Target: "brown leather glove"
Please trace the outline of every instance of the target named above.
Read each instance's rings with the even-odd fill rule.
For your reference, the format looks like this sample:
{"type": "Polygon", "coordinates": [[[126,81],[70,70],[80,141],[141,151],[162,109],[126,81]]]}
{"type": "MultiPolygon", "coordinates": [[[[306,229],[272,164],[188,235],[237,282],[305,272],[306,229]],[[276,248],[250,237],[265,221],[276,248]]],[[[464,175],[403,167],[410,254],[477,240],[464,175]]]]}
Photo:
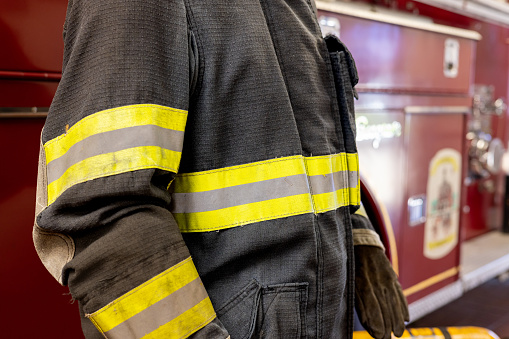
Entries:
{"type": "Polygon", "coordinates": [[[361,245],[354,246],[355,260],[355,300],[357,313],[361,323],[371,336],[377,339],[391,339],[391,330],[398,338],[404,333],[405,327],[405,321],[409,321],[409,316],[407,302],[397,277],[389,261],[384,252],[381,248],[375,246],[361,245]]]}

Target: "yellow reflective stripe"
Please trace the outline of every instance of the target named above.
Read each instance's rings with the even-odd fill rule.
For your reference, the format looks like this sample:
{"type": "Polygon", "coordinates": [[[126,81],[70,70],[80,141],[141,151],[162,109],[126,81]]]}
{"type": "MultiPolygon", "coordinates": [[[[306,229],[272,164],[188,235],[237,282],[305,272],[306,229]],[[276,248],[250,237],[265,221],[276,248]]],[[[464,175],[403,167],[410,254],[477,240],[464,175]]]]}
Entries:
{"type": "Polygon", "coordinates": [[[348,189],[340,189],[334,192],[325,193],[314,195],[312,195],[313,200],[315,207],[316,213],[323,213],[329,211],[334,210],[340,207],[346,206],[350,204],[354,205],[356,203],[349,202],[348,197],[349,193],[351,189],[347,188],[348,189]]]}
{"type": "Polygon", "coordinates": [[[349,192],[350,194],[349,198],[351,206],[352,205],[360,205],[361,203],[361,191],[360,186],[359,163],[359,159],[357,154],[347,154],[347,164],[349,171],[353,171],[357,173],[357,181],[356,185],[357,189],[353,190],[352,188],[349,192]]]}
{"type": "Polygon", "coordinates": [[[129,172],[130,171],[151,168],[157,168],[174,172],[177,172],[181,157],[181,153],[154,146],[148,146],[144,147],[138,147],[111,153],[104,154],[89,158],[72,166],[58,179],[48,184],[48,204],[52,203],[67,189],[77,184],[101,177],[129,172]]]}
{"type": "Polygon", "coordinates": [[[330,174],[335,172],[348,170],[347,163],[347,153],[340,153],[340,154],[312,157],[305,157],[307,172],[309,176],[322,175],[330,174]]]}
{"type": "Polygon", "coordinates": [[[192,308],[182,314],[173,320],[160,327],[156,330],[142,337],[145,339],[160,339],[164,338],[173,339],[178,339],[185,338],[201,329],[213,320],[216,316],[211,302],[209,298],[207,298],[192,308]]]}
{"type": "Polygon", "coordinates": [[[178,174],[172,186],[172,205],[171,210],[182,232],[198,232],[218,230],[245,225],[252,223],[307,213],[324,213],[344,206],[360,204],[360,192],[357,154],[341,154],[313,157],[293,156],[215,170],[188,174],[178,174]]]}
{"type": "Polygon", "coordinates": [[[257,162],[244,165],[235,166],[213,170],[194,173],[178,174],[178,183],[174,188],[174,193],[183,193],[207,191],[257,182],[306,173],[306,171],[302,156],[293,156],[288,157],[257,162]]]}
{"type": "Polygon", "coordinates": [[[348,168],[351,171],[359,171],[359,162],[358,155],[356,154],[352,154],[348,153],[346,157],[348,168]]]}
{"type": "Polygon", "coordinates": [[[180,228],[181,232],[198,232],[220,230],[245,225],[256,222],[270,220],[313,212],[313,208],[309,193],[281,198],[269,200],[206,212],[184,213],[175,213],[173,214],[180,228]]]}
{"type": "Polygon", "coordinates": [[[86,117],[74,125],[64,134],[47,142],[44,146],[45,150],[48,175],[48,204],[52,203],[67,189],[77,184],[94,179],[141,169],[154,168],[177,172],[180,162],[183,138],[187,115],[185,111],[157,105],[146,104],[120,107],[99,112],[86,117]]]}
{"type": "Polygon", "coordinates": [[[140,104],[118,107],[98,112],[88,116],[78,122],[66,131],[66,133],[45,143],[44,146],[48,163],[66,153],[70,147],[92,135],[134,126],[150,125],[154,125],[178,131],[184,131],[187,119],[187,111],[151,104],[140,104]]]}
{"type": "Polygon", "coordinates": [[[108,332],[125,321],[165,298],[181,288],[200,277],[190,257],[151,279],[122,296],[106,306],[88,316],[91,320],[101,332],[108,332]]]}

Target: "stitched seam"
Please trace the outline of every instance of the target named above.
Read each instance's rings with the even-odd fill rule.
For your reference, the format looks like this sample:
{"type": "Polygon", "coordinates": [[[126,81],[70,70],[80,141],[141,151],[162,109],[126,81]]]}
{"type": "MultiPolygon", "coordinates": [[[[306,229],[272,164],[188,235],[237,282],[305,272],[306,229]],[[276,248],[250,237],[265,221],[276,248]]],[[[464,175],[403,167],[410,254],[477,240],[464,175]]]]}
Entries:
{"type": "Polygon", "coordinates": [[[194,13],[188,0],[184,0],[184,5],[186,9],[186,16],[188,27],[193,33],[198,49],[198,77],[194,89],[193,93],[191,95],[191,99],[199,96],[202,90],[203,86],[203,81],[206,65],[205,49],[201,39],[201,35],[199,33],[199,26],[195,24],[196,20],[195,21],[194,13]]]}
{"type": "MultiPolygon", "coordinates": [[[[349,176],[348,174],[350,171],[349,172],[348,161],[347,156],[343,157],[341,157],[342,165],[342,167],[347,169],[347,170],[343,172],[343,174],[344,182],[348,183],[348,187],[351,187],[349,176]]],[[[350,205],[350,189],[349,189],[342,191],[344,197],[345,205],[350,205]]]]}
{"type": "MultiPolygon", "coordinates": [[[[40,235],[53,237],[57,237],[63,240],[66,245],[67,249],[67,257],[65,260],[65,264],[61,267],[63,268],[66,264],[70,262],[74,256],[75,250],[75,245],[73,239],[69,236],[57,232],[53,232],[47,231],[42,228],[35,222],[34,226],[38,229],[38,232],[40,232],[40,235]]],[[[63,275],[61,269],[57,281],[62,284],[62,277],[63,275]]]]}
{"type": "MultiPolygon", "coordinates": [[[[324,273],[323,262],[324,262],[322,246],[322,241],[319,227],[315,224],[315,230],[317,237],[317,271],[317,290],[316,313],[316,326],[317,338],[321,338],[322,330],[323,316],[322,312],[323,308],[323,295],[324,291],[323,280],[324,273]]],[[[317,218],[315,215],[315,223],[318,224],[317,218]]]]}
{"type": "Polygon", "coordinates": [[[69,242],[69,237],[59,233],[54,232],[50,232],[46,231],[40,227],[38,226],[42,235],[51,236],[57,237],[62,239],[66,243],[68,251],[67,262],[69,262],[72,258],[71,249],[74,248],[73,244],[70,240],[69,242]]]}
{"type": "Polygon", "coordinates": [[[346,148],[344,142],[343,134],[341,130],[342,125],[340,115],[341,113],[339,105],[336,85],[334,75],[334,70],[332,64],[331,57],[331,53],[329,52],[325,41],[322,42],[321,47],[322,58],[326,64],[327,76],[329,78],[328,85],[329,97],[331,98],[330,103],[332,117],[335,123],[334,129],[337,139],[338,147],[341,152],[343,148],[346,152],[346,148]]]}
{"type": "Polygon", "coordinates": [[[312,204],[313,209],[312,213],[316,214],[318,213],[316,205],[316,202],[314,197],[313,190],[310,180],[308,165],[308,164],[304,159],[304,164],[306,172],[306,178],[308,186],[312,204]]]}
{"type": "Polygon", "coordinates": [[[253,278],[250,283],[249,283],[239,291],[236,294],[226,301],[226,303],[216,310],[219,314],[228,312],[235,307],[241,302],[256,292],[255,288],[260,291],[261,285],[257,280],[253,278]]]}

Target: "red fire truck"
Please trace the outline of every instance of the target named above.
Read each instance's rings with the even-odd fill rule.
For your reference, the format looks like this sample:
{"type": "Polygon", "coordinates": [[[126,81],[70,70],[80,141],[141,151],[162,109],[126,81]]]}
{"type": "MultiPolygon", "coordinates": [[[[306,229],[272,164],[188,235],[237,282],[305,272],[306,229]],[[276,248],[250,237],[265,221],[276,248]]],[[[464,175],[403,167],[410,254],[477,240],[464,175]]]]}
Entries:
{"type": "MultiPolygon", "coordinates": [[[[357,104],[357,138],[361,165],[363,203],[382,238],[409,302],[412,321],[419,318],[485,281],[509,270],[509,236],[504,235],[505,178],[502,161],[507,143],[505,100],[508,96],[509,54],[509,5],[499,0],[361,0],[357,1],[317,1],[319,22],[324,33],[337,34],[349,47],[356,60],[360,78],[357,104]]],[[[65,0],[26,0],[22,1],[1,1],[0,6],[0,145],[2,159],[0,170],[0,316],[4,338],[82,338],[77,308],[65,287],[60,287],[46,271],[38,259],[31,240],[34,210],[39,137],[46,113],[58,84],[62,59],[61,32],[67,4],[65,0]]]]}
{"type": "Polygon", "coordinates": [[[507,142],[505,98],[508,94],[508,73],[509,3],[498,1],[403,1],[317,2],[322,31],[339,35],[356,59],[360,80],[357,90],[360,96],[356,106],[357,122],[357,137],[363,186],[363,201],[384,238],[391,259],[410,305],[411,320],[416,319],[462,295],[466,291],[509,269],[509,236],[502,233],[505,186],[505,175],[501,169],[507,142]]]}

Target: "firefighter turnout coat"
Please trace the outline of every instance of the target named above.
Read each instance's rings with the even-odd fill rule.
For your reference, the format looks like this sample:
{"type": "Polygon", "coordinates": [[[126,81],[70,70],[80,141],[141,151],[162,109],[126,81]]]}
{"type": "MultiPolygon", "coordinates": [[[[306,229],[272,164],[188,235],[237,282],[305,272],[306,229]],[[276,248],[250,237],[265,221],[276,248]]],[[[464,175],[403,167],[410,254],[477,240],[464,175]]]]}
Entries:
{"type": "Polygon", "coordinates": [[[323,40],[311,0],[107,0],[70,0],[64,27],[64,72],[42,132],[34,242],[43,264],[61,284],[68,285],[73,298],[79,301],[83,329],[87,338],[280,338],[347,338],[351,336],[353,307],[353,240],[369,242],[372,231],[352,231],[351,214],[360,202],[358,166],[354,134],[353,98],[357,75],[351,55],[337,39],[323,40]]]}

